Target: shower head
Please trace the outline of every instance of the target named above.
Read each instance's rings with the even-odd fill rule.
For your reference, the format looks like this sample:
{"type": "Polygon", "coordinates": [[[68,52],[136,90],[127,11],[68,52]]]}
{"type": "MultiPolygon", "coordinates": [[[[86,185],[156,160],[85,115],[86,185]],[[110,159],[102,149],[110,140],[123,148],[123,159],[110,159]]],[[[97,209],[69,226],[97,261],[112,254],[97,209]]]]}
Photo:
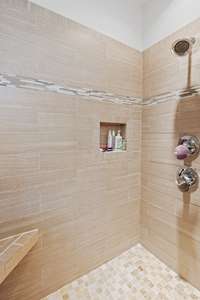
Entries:
{"type": "Polygon", "coordinates": [[[192,52],[192,48],[196,41],[196,39],[195,38],[192,38],[188,39],[179,39],[174,42],[172,46],[172,52],[176,55],[180,57],[185,56],[191,53],[192,52]]]}

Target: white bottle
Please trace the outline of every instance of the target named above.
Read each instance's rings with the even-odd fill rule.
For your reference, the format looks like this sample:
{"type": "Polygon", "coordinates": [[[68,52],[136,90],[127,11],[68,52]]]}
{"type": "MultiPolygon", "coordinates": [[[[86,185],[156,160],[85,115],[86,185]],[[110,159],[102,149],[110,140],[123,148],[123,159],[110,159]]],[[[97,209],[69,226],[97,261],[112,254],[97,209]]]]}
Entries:
{"type": "Polygon", "coordinates": [[[112,150],[113,145],[112,142],[112,135],[111,130],[109,130],[108,135],[107,148],[108,150],[112,150]]]}
{"type": "Polygon", "coordinates": [[[112,130],[112,149],[116,148],[115,147],[115,136],[116,138],[115,134],[115,130],[112,130]]]}
{"type": "Polygon", "coordinates": [[[122,137],[120,133],[120,130],[118,130],[117,136],[115,138],[115,150],[121,150],[122,148],[122,137]]]}

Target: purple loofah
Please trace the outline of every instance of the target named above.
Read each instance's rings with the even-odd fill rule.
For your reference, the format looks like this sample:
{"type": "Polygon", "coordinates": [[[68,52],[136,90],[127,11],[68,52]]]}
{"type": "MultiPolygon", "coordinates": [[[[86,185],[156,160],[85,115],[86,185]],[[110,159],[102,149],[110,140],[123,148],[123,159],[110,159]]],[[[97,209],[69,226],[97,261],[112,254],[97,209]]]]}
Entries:
{"type": "Polygon", "coordinates": [[[177,146],[175,150],[175,154],[177,158],[177,159],[182,160],[186,159],[188,157],[189,153],[189,151],[187,147],[185,146],[187,145],[182,144],[184,145],[181,145],[177,146]]]}

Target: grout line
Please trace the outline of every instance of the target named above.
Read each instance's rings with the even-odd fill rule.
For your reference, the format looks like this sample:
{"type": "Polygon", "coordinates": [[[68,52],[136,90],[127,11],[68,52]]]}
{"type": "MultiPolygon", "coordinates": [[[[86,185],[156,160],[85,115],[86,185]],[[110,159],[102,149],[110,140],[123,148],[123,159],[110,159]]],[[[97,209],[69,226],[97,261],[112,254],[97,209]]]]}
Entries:
{"type": "Polygon", "coordinates": [[[1,252],[0,253],[0,259],[1,261],[1,256],[3,256],[9,249],[11,247],[14,245],[15,245],[16,240],[20,237],[22,236],[20,235],[19,237],[14,240],[1,252]]]}
{"type": "Polygon", "coordinates": [[[5,240],[8,239],[14,238],[16,236],[16,238],[1,252],[0,253],[0,259],[1,261],[1,256],[8,251],[10,247],[16,244],[16,245],[20,246],[24,246],[25,245],[17,242],[20,238],[26,234],[38,231],[39,230],[35,229],[33,230],[28,231],[15,235],[11,236],[8,237],[1,240],[0,241],[0,242],[5,240]]]}

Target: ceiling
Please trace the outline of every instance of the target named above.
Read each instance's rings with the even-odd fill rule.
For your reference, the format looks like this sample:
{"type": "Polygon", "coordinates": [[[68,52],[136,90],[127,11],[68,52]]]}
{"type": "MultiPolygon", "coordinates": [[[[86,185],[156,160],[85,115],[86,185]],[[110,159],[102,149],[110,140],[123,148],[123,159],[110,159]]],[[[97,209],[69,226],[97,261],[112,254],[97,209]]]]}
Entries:
{"type": "Polygon", "coordinates": [[[140,50],[144,50],[165,37],[169,35],[200,16],[200,1],[194,0],[83,0],[28,0],[44,7],[84,25],[111,37],[129,46],[140,50]]]}
{"type": "Polygon", "coordinates": [[[141,4],[143,4],[148,1],[149,2],[151,0],[132,0],[134,1],[140,5],[141,4]]]}

